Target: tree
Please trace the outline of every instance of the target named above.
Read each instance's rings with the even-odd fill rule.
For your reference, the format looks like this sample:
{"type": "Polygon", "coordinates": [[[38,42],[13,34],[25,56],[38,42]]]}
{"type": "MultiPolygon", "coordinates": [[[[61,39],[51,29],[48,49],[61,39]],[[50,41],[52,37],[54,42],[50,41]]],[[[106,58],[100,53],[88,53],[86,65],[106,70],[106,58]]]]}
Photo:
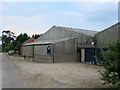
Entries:
{"type": "Polygon", "coordinates": [[[12,50],[12,46],[8,45],[9,46],[4,47],[3,51],[6,52],[10,52],[8,51],[12,50]]]}
{"type": "MultiPolygon", "coordinates": [[[[3,30],[5,31],[2,31],[2,48],[3,50],[1,51],[4,51],[4,48],[10,46],[11,44],[10,43],[14,41],[16,36],[15,35],[14,33],[9,30],[7,31],[3,30]]],[[[8,49],[7,51],[9,51],[8,49]]]]}
{"type": "Polygon", "coordinates": [[[113,84],[115,86],[120,86],[120,41],[118,40],[116,41],[115,41],[109,44],[108,49],[108,51],[104,52],[102,52],[102,53],[104,60],[103,65],[106,70],[107,71],[101,72],[101,81],[102,79],[105,83],[103,84],[109,83],[113,84]]]}
{"type": "Polygon", "coordinates": [[[22,44],[27,40],[30,38],[27,34],[28,33],[22,33],[24,34],[19,34],[21,35],[17,36],[16,40],[11,44],[14,46],[14,51],[18,51],[20,54],[20,50],[21,44],[22,44]]]}
{"type": "Polygon", "coordinates": [[[36,34],[31,36],[34,37],[36,39],[37,39],[41,36],[43,35],[41,34],[36,34]]]}

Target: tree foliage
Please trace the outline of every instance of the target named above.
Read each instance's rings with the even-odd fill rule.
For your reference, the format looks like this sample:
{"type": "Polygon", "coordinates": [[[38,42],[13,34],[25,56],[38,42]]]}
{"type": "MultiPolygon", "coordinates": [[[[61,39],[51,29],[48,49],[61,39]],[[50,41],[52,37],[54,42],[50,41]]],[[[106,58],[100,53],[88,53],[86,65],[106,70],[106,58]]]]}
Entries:
{"type": "MultiPolygon", "coordinates": [[[[5,48],[5,47],[9,48],[6,46],[10,46],[10,44],[14,41],[16,36],[15,35],[14,33],[8,30],[9,31],[5,31],[5,29],[2,33],[2,47],[3,51],[4,51],[8,50],[7,51],[9,50],[5,48]]],[[[12,48],[12,47],[11,46],[11,48],[12,48]]]]}
{"type": "Polygon", "coordinates": [[[36,34],[31,36],[34,37],[36,39],[37,39],[41,36],[43,35],[41,34],[36,34]]]}
{"type": "Polygon", "coordinates": [[[101,79],[106,83],[104,84],[109,83],[110,83],[114,85],[115,86],[120,86],[120,41],[118,40],[116,41],[115,41],[109,44],[108,49],[108,51],[104,52],[102,52],[102,54],[104,58],[105,62],[104,60],[103,65],[105,67],[106,71],[105,72],[101,72],[101,79]]]}
{"type": "MultiPolygon", "coordinates": [[[[7,31],[3,31],[2,34],[2,48],[3,50],[1,51],[5,52],[9,52],[10,50],[14,50],[14,51],[19,53],[20,55],[20,50],[21,46],[24,42],[30,38],[30,37],[27,33],[23,33],[22,35],[22,33],[16,37],[14,33],[9,30],[7,31]]],[[[36,34],[31,36],[35,38],[35,39],[39,38],[42,34],[36,34]]]]}
{"type": "Polygon", "coordinates": [[[14,47],[14,51],[18,51],[20,54],[20,48],[22,43],[23,43],[30,38],[27,34],[28,33],[22,33],[24,34],[19,34],[21,35],[17,36],[16,40],[12,42],[12,44],[14,47]]]}

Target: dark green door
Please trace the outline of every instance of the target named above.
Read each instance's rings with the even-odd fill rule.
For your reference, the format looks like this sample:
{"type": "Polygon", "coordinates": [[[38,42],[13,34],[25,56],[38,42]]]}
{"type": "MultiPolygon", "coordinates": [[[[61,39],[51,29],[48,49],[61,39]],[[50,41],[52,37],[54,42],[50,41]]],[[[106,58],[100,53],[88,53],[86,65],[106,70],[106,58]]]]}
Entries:
{"type": "Polygon", "coordinates": [[[94,59],[94,49],[92,48],[86,48],[85,51],[85,62],[93,63],[94,59]]]}

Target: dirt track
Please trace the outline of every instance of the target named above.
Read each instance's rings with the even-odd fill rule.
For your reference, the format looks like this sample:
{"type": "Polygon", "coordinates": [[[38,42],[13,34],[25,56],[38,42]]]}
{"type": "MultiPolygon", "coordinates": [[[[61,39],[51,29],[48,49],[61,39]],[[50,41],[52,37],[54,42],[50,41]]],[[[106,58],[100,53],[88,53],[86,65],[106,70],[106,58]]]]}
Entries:
{"type": "Polygon", "coordinates": [[[21,57],[16,57],[10,56],[10,59],[14,61],[16,65],[17,66],[18,66],[25,80],[27,80],[29,82],[28,87],[35,88],[98,88],[105,87],[107,86],[103,86],[102,82],[99,77],[99,72],[97,71],[103,71],[104,69],[103,67],[99,66],[91,65],[80,63],[56,63],[52,64],[48,63],[36,63],[30,62],[20,58],[21,57]]]}

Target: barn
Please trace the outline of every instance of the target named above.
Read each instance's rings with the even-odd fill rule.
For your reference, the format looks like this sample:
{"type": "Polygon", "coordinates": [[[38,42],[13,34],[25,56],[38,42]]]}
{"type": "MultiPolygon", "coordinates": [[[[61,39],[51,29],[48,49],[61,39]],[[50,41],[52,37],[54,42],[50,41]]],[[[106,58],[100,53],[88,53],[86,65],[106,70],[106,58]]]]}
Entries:
{"type": "Polygon", "coordinates": [[[51,28],[39,38],[34,42],[33,43],[25,44],[24,47],[25,47],[23,51],[25,51],[23,55],[27,57],[27,56],[32,57],[34,62],[53,62],[51,63],[58,62],[77,62],[81,61],[81,59],[79,51],[78,52],[77,47],[94,47],[94,45],[92,45],[93,38],[96,33],[97,33],[96,31],[88,30],[79,29],[66,27],[56,26],[54,26],[51,28]]]}
{"type": "Polygon", "coordinates": [[[23,53],[22,55],[26,57],[31,57],[34,62],[45,62],[49,63],[62,62],[83,62],[95,64],[98,64],[100,61],[96,61],[95,55],[96,56],[98,60],[102,60],[103,59],[101,55],[101,48],[105,51],[109,49],[105,48],[105,46],[106,46],[111,42],[115,40],[120,40],[120,23],[117,23],[107,28],[100,32],[95,31],[91,30],[78,29],[74,28],[64,27],[58,26],[54,26],[51,28],[46,32],[39,38],[34,42],[32,43],[24,44],[23,53]]]}

